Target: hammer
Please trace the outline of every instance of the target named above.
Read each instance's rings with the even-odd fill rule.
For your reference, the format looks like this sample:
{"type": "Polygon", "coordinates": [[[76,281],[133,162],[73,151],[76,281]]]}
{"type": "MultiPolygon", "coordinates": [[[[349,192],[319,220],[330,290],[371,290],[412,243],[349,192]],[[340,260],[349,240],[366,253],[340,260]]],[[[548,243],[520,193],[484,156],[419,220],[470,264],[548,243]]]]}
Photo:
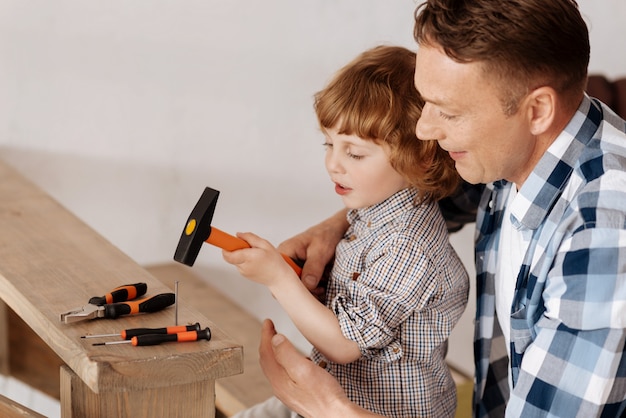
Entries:
{"type": "MultiPolygon", "coordinates": [[[[185,227],[182,233],[174,256],[174,260],[189,266],[193,266],[202,245],[205,242],[229,251],[246,248],[250,248],[250,245],[245,241],[211,226],[211,222],[219,195],[219,191],[206,187],[203,193],[195,206],[188,219],[185,227]]],[[[285,254],[281,254],[285,260],[300,277],[301,274],[301,268],[295,261],[285,254]]]]}

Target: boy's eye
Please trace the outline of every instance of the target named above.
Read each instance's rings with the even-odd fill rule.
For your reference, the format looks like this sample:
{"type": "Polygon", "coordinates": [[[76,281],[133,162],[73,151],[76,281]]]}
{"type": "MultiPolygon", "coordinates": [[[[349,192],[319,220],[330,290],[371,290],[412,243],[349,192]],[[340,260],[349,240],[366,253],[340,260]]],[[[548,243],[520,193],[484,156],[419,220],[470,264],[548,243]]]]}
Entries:
{"type": "Polygon", "coordinates": [[[357,160],[359,160],[363,158],[363,156],[354,154],[349,151],[347,153],[348,157],[357,160]]]}
{"type": "MultiPolygon", "coordinates": [[[[364,158],[364,156],[362,155],[353,154],[350,150],[349,148],[345,148],[345,153],[349,158],[357,160],[364,158]]],[[[327,141],[322,144],[326,150],[333,148],[333,143],[327,141]]]]}

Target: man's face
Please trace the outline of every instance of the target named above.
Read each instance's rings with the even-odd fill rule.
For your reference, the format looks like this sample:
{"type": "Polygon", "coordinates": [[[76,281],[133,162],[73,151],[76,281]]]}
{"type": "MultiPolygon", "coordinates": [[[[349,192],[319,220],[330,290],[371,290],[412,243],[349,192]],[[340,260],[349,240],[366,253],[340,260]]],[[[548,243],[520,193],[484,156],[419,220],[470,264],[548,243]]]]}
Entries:
{"type": "Polygon", "coordinates": [[[437,140],[439,144],[455,161],[456,169],[465,180],[471,183],[486,183],[502,179],[514,182],[520,187],[536,163],[532,158],[536,142],[530,132],[528,121],[530,116],[528,107],[524,105],[524,98],[517,113],[509,116],[505,115],[498,93],[497,84],[485,74],[481,62],[459,63],[448,57],[441,48],[428,46],[420,46],[417,52],[415,79],[415,86],[425,101],[423,112],[416,126],[416,135],[421,140],[437,140]]]}

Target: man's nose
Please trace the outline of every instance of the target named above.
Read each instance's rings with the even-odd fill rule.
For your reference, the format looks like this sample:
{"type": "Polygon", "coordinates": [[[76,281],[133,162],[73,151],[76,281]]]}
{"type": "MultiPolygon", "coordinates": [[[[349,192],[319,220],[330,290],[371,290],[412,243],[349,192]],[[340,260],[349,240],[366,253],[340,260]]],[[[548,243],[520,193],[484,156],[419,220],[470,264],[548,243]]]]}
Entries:
{"type": "Polygon", "coordinates": [[[416,124],[416,129],[415,129],[417,138],[421,140],[435,140],[442,139],[443,135],[440,129],[437,127],[435,111],[430,105],[426,104],[423,109],[421,115],[416,124]]]}

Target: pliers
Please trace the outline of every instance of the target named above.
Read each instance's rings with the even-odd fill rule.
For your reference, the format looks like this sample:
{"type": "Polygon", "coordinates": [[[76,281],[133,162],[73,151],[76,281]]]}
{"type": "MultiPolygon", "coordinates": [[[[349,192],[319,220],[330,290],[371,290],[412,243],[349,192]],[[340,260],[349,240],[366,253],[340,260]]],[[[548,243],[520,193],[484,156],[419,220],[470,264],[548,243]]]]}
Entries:
{"type": "Polygon", "coordinates": [[[129,302],[146,293],[147,289],[146,283],[136,283],[118,287],[109,293],[103,296],[92,297],[86,305],[65,312],[60,315],[60,320],[65,323],[71,323],[89,319],[104,318],[114,319],[120,316],[142,312],[155,312],[163,309],[175,303],[175,293],[165,293],[135,301],[129,302]]]}

